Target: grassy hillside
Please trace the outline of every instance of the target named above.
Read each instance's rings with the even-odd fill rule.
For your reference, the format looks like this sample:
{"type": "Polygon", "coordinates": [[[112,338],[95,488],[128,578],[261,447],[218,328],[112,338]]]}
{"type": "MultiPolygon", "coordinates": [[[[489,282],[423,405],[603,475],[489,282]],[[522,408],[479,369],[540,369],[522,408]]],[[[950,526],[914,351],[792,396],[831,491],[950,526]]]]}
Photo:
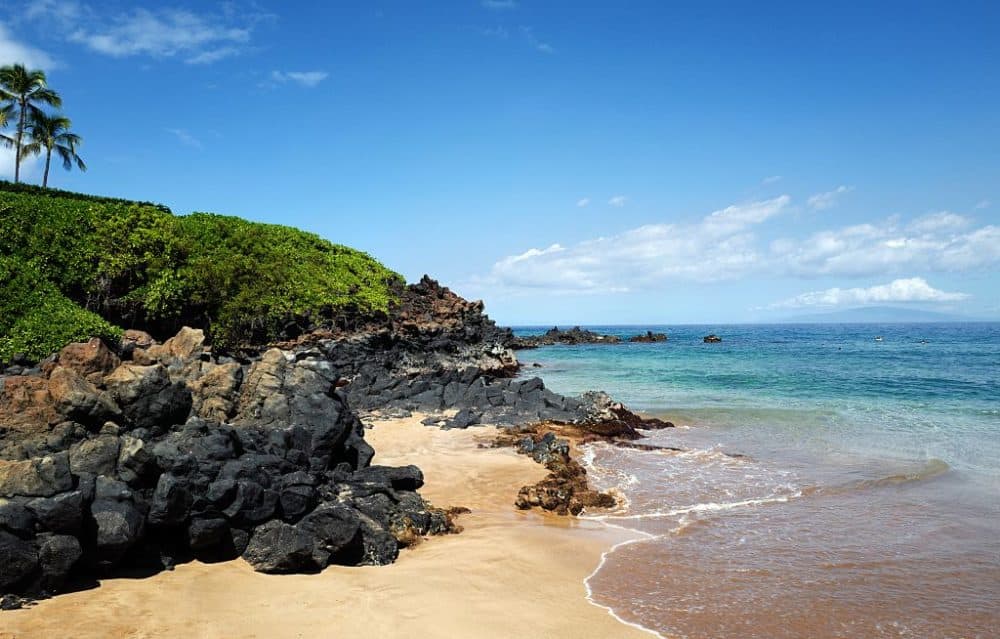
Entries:
{"type": "Polygon", "coordinates": [[[206,213],[176,216],[163,206],[32,188],[0,182],[0,362],[19,352],[38,360],[66,343],[94,335],[113,336],[119,327],[140,327],[162,336],[185,324],[206,328],[217,345],[230,347],[265,342],[309,326],[335,323],[388,310],[399,277],[368,255],[296,229],[206,213]]]}

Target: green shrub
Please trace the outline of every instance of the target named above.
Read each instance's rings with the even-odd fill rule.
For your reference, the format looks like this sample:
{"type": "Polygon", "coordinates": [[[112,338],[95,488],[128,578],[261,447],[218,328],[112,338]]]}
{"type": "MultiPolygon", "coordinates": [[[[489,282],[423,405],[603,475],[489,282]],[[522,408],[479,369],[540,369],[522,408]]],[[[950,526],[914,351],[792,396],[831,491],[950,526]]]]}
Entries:
{"type": "MultiPolygon", "coordinates": [[[[205,213],[177,216],[162,208],[139,203],[88,196],[66,197],[0,188],[0,254],[14,259],[12,268],[30,263],[36,277],[81,311],[88,309],[117,325],[144,328],[162,336],[186,324],[204,328],[218,345],[232,347],[266,342],[286,335],[291,324],[303,328],[343,322],[387,311],[400,277],[367,255],[294,228],[205,213]]],[[[37,313],[37,306],[23,306],[17,319],[37,313]]],[[[7,327],[0,334],[10,338],[7,327]]]]}
{"type": "Polygon", "coordinates": [[[58,291],[56,287],[45,279],[33,264],[19,262],[12,257],[0,256],[0,281],[4,282],[0,290],[0,362],[8,361],[18,354],[36,362],[73,341],[83,341],[96,336],[113,344],[120,340],[121,330],[95,314],[82,308],[58,291]]]}
{"type": "Polygon", "coordinates": [[[0,191],[15,193],[21,193],[38,196],[80,200],[93,202],[125,204],[149,206],[170,213],[170,208],[164,205],[147,202],[130,201],[126,199],[92,195],[23,183],[15,183],[0,179],[0,191]]]}

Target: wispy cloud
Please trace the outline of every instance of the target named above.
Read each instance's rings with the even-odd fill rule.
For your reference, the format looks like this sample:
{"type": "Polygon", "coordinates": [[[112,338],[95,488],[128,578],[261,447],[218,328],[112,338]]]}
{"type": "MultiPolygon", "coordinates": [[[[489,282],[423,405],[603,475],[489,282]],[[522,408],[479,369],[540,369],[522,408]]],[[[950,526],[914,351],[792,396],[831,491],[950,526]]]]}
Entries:
{"type": "Polygon", "coordinates": [[[27,20],[37,21],[46,25],[52,35],[81,45],[97,53],[115,57],[146,56],[159,59],[178,59],[190,64],[207,64],[238,55],[248,48],[254,26],[260,21],[274,17],[254,9],[239,9],[232,3],[223,3],[221,12],[196,11],[178,8],[136,8],[129,11],[109,13],[100,5],[93,6],[74,0],[34,0],[23,16],[27,20]]]}
{"type": "Polygon", "coordinates": [[[814,210],[823,210],[831,208],[835,206],[840,196],[853,190],[853,187],[842,185],[831,191],[816,194],[808,198],[807,202],[807,206],[814,210]]]}
{"type": "Polygon", "coordinates": [[[0,66],[17,63],[21,63],[31,68],[41,68],[49,70],[57,67],[57,63],[51,55],[44,51],[26,44],[15,37],[4,23],[0,22],[0,66]]]}
{"type": "Polygon", "coordinates": [[[618,208],[624,207],[627,202],[628,198],[624,195],[618,195],[611,197],[608,201],[608,205],[618,208]]]}
{"type": "Polygon", "coordinates": [[[784,309],[814,307],[833,307],[893,303],[943,303],[967,300],[971,295],[959,292],[947,292],[932,287],[925,279],[918,277],[903,279],[897,279],[889,283],[865,288],[830,288],[825,290],[808,292],[770,305],[768,309],[784,309]]]}
{"type": "Polygon", "coordinates": [[[542,53],[551,54],[555,52],[555,48],[547,42],[543,41],[537,36],[533,27],[527,26],[521,26],[520,30],[523,36],[534,49],[542,53]]]}
{"type": "Polygon", "coordinates": [[[488,275],[477,278],[480,283],[500,287],[572,292],[601,292],[629,290],[656,290],[678,280],[703,282],[759,276],[800,278],[833,277],[848,278],[906,276],[912,273],[965,272],[1000,268],[1000,225],[976,226],[974,220],[946,212],[916,217],[906,222],[895,216],[878,222],[840,227],[765,242],[757,231],[794,207],[788,194],[773,199],[731,205],[711,213],[694,222],[652,224],[571,245],[555,244],[546,249],[532,249],[497,261],[488,275]]]}
{"type": "Polygon", "coordinates": [[[762,179],[761,182],[763,185],[767,185],[774,184],[782,180],[784,176],[778,175],[772,175],[774,176],[769,176],[762,179]]]}
{"type": "Polygon", "coordinates": [[[589,197],[585,197],[580,199],[576,202],[576,206],[579,207],[585,207],[589,205],[591,201],[589,197]]]}
{"type": "Polygon", "coordinates": [[[203,148],[202,141],[184,129],[180,128],[167,128],[166,131],[172,134],[184,145],[199,149],[203,148]]]}
{"type": "Polygon", "coordinates": [[[505,287],[546,289],[558,292],[608,292],[657,288],[668,280],[677,278],[707,281],[727,278],[741,273],[763,259],[746,228],[784,211],[790,202],[787,195],[775,199],[732,206],[712,213],[696,224],[654,224],[633,229],[616,235],[584,241],[570,247],[554,244],[545,249],[531,249],[498,261],[483,282],[505,287]]]}
{"type": "Polygon", "coordinates": [[[974,207],[974,209],[979,210],[990,208],[991,204],[990,200],[984,199],[977,203],[974,207]]]}
{"type": "Polygon", "coordinates": [[[272,83],[277,84],[289,82],[295,83],[307,88],[314,88],[329,76],[328,72],[316,70],[312,71],[278,71],[276,70],[271,72],[270,79],[272,83]]]}
{"type": "Polygon", "coordinates": [[[493,10],[509,10],[517,8],[518,4],[515,0],[481,0],[481,5],[486,8],[493,10]]]}

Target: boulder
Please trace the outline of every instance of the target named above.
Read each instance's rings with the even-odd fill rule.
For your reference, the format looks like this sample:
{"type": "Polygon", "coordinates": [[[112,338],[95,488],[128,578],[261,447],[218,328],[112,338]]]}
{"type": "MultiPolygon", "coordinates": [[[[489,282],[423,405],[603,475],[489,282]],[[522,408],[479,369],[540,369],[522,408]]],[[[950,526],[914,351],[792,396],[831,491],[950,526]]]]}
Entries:
{"type": "Polygon", "coordinates": [[[702,338],[704,343],[717,343],[722,342],[722,338],[714,334],[710,334],[702,338]]]}
{"type": "Polygon", "coordinates": [[[40,376],[19,376],[0,377],[0,427],[22,436],[40,434],[48,431],[49,427],[62,419],[57,413],[48,388],[48,380],[40,376]]]}
{"type": "Polygon", "coordinates": [[[197,551],[201,551],[218,546],[226,541],[229,535],[229,526],[224,518],[210,518],[208,519],[196,519],[191,522],[188,528],[188,542],[191,549],[197,551]]]}
{"type": "Polygon", "coordinates": [[[33,515],[37,523],[37,528],[45,531],[63,533],[72,533],[79,530],[83,521],[84,502],[83,495],[78,489],[58,494],[52,497],[35,498],[26,504],[27,508],[33,515]]]}
{"type": "Polygon", "coordinates": [[[25,496],[37,496],[46,497],[69,490],[74,486],[70,470],[68,453],[62,452],[40,458],[20,461],[12,461],[0,460],[0,497],[25,496]]]}
{"type": "Polygon", "coordinates": [[[4,531],[0,531],[0,589],[5,589],[28,577],[34,571],[38,564],[38,555],[33,544],[4,531]]]}
{"type": "Polygon", "coordinates": [[[90,426],[99,426],[109,420],[120,419],[121,411],[108,394],[101,391],[74,369],[59,365],[53,369],[49,378],[48,389],[57,411],[69,419],[90,426]]]}
{"type": "Polygon", "coordinates": [[[82,554],[82,548],[76,537],[68,535],[43,534],[38,536],[38,561],[44,581],[44,586],[49,589],[60,587],[82,554]]]}
{"type": "Polygon", "coordinates": [[[115,471],[120,450],[120,439],[112,435],[100,435],[100,436],[78,442],[70,447],[69,458],[71,472],[75,474],[88,473],[95,475],[111,475],[115,471]]]}
{"type": "Polygon", "coordinates": [[[83,377],[96,373],[103,375],[108,373],[115,369],[120,363],[119,359],[100,338],[93,338],[86,342],[74,343],[65,346],[59,353],[58,360],[60,366],[73,370],[83,377]]]}
{"type": "Polygon", "coordinates": [[[162,430],[172,425],[183,423],[186,419],[192,405],[191,393],[183,382],[172,382],[166,370],[161,364],[145,366],[127,363],[120,366],[104,379],[114,399],[121,407],[125,416],[134,427],[162,430]]]}
{"type": "Polygon", "coordinates": [[[243,379],[243,368],[238,364],[234,362],[226,364],[213,365],[198,378],[188,383],[193,396],[193,412],[204,419],[222,422],[227,421],[232,416],[238,396],[238,391],[243,379]]]}
{"type": "Polygon", "coordinates": [[[318,567],[313,558],[315,540],[309,533],[297,527],[278,520],[272,520],[255,529],[242,556],[257,571],[267,573],[283,573],[315,571],[318,567]]]}
{"type": "Polygon", "coordinates": [[[132,548],[140,538],[144,530],[144,516],[140,509],[129,499],[98,498],[91,505],[91,514],[96,525],[96,548],[99,562],[102,566],[109,567],[117,564],[128,550],[132,548]]]}

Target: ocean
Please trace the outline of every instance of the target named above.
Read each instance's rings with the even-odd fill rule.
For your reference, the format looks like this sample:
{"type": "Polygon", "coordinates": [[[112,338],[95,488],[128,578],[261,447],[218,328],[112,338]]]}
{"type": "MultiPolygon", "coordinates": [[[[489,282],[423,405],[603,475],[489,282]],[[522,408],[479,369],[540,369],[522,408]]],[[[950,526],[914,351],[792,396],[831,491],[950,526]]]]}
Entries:
{"type": "MultiPolygon", "coordinates": [[[[649,344],[554,346],[518,352],[527,375],[539,374],[551,390],[566,394],[602,389],[635,410],[673,421],[677,428],[648,433],[647,442],[664,450],[642,451],[597,444],[587,446],[583,456],[593,483],[622,497],[616,512],[583,515],[635,531],[639,540],[614,548],[587,582],[593,599],[624,619],[670,637],[1000,638],[1000,323],[953,324],[839,324],[589,327],[593,331],[626,337],[650,330],[668,334],[668,342],[649,344]],[[711,332],[723,337],[719,344],[701,342],[711,332]]],[[[521,327],[518,335],[541,333],[548,327],[521,327]]]]}

